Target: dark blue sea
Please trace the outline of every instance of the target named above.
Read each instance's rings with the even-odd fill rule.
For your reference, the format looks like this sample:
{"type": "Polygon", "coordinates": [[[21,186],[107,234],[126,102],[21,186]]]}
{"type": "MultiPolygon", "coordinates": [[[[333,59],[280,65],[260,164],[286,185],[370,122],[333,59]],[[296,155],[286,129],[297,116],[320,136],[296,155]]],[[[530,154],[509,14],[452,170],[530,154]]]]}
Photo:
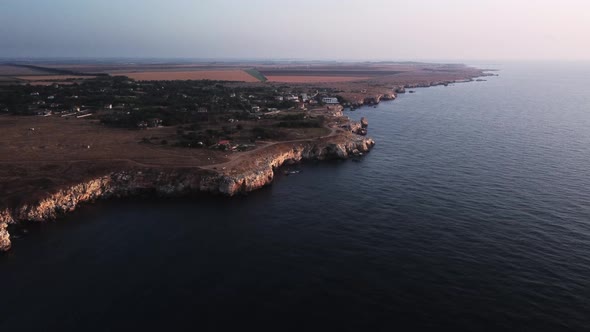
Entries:
{"type": "Polygon", "coordinates": [[[86,206],[56,222],[31,228],[26,236],[14,240],[12,252],[0,257],[0,331],[107,331],[176,330],[373,331],[413,330],[530,331],[590,330],[590,63],[486,63],[479,66],[501,70],[485,81],[421,89],[389,102],[347,113],[353,118],[368,117],[370,134],[378,145],[360,161],[313,163],[290,167],[302,171],[292,176],[278,175],[274,185],[243,197],[231,198],[200,196],[166,200],[144,199],[105,201],[86,206]]]}

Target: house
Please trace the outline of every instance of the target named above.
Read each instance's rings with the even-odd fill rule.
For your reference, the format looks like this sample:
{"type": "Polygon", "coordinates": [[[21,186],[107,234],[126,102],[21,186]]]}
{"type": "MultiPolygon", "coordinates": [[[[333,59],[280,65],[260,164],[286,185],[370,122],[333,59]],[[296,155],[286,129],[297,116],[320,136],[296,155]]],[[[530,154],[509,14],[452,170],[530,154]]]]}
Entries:
{"type": "Polygon", "coordinates": [[[251,110],[252,113],[256,113],[260,111],[260,107],[258,106],[253,106],[251,110]]]}
{"type": "Polygon", "coordinates": [[[149,128],[160,127],[162,124],[162,120],[161,120],[157,118],[152,118],[145,121],[141,121],[137,122],[137,127],[141,129],[145,129],[149,128]]]}
{"type": "Polygon", "coordinates": [[[228,140],[220,140],[218,143],[218,145],[229,145],[230,143],[230,141],[228,140]]]}
{"type": "Polygon", "coordinates": [[[147,120],[147,123],[149,127],[160,127],[162,125],[163,121],[160,119],[156,118],[152,118],[147,120]]]}
{"type": "Polygon", "coordinates": [[[103,108],[108,109],[113,109],[113,108],[112,104],[108,104],[103,108]]]}
{"type": "Polygon", "coordinates": [[[302,95],[301,93],[301,101],[304,102],[308,101],[309,98],[308,97],[307,93],[303,93],[302,95]]]}
{"type": "Polygon", "coordinates": [[[333,97],[324,97],[323,99],[322,97],[322,102],[326,104],[339,104],[338,99],[333,97]]]}
{"type": "Polygon", "coordinates": [[[207,113],[208,111],[206,107],[199,107],[197,111],[199,113],[207,113]]]}

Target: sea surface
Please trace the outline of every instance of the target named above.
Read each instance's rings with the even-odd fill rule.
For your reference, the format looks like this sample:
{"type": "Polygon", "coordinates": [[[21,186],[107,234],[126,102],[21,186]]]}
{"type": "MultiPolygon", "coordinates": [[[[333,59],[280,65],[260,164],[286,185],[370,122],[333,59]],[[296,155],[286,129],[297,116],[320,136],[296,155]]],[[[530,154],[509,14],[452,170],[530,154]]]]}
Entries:
{"type": "Polygon", "coordinates": [[[273,185],[243,197],[231,198],[200,196],[166,200],[138,199],[99,202],[81,209],[55,223],[31,228],[27,235],[13,241],[14,250],[0,258],[0,331],[229,330],[268,330],[381,331],[426,329],[543,331],[590,330],[590,63],[487,63],[479,66],[498,69],[499,76],[484,81],[421,89],[392,101],[346,113],[354,119],[369,118],[369,133],[377,142],[375,149],[359,161],[309,163],[289,168],[302,171],[289,177],[279,173],[273,185]]]}

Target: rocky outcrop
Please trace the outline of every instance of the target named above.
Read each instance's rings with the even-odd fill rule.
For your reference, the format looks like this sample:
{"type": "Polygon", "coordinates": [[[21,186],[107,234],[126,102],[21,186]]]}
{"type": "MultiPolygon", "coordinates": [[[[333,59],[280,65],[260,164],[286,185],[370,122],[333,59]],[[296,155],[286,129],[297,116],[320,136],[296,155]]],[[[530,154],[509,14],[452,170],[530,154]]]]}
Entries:
{"type": "Polygon", "coordinates": [[[157,194],[168,196],[182,194],[200,189],[201,171],[157,169],[132,169],[124,171],[113,172],[106,175],[88,180],[56,191],[39,200],[21,205],[6,213],[7,217],[15,222],[26,221],[33,221],[40,222],[50,220],[73,210],[82,202],[90,202],[100,198],[128,196],[145,192],[153,192],[157,194]]]}
{"type": "Polygon", "coordinates": [[[237,175],[229,174],[223,174],[219,176],[210,176],[204,178],[201,186],[202,190],[231,196],[236,194],[249,192],[263,187],[273,182],[275,170],[286,163],[298,162],[306,160],[344,159],[360,152],[368,152],[375,144],[372,138],[358,137],[353,137],[342,143],[333,143],[329,142],[319,143],[310,143],[296,144],[285,150],[271,155],[258,161],[257,165],[246,172],[237,175]]]}
{"type": "Polygon", "coordinates": [[[366,128],[364,129],[368,128],[368,120],[364,117],[362,117],[360,123],[362,128],[366,128]]]}
{"type": "Polygon", "coordinates": [[[346,125],[342,126],[341,128],[354,134],[360,135],[364,136],[367,135],[367,131],[366,127],[363,127],[362,122],[353,121],[349,121],[346,125]]]}
{"type": "Polygon", "coordinates": [[[374,105],[379,104],[383,95],[377,95],[373,96],[365,97],[363,103],[365,105],[374,105]]]}
{"type": "Polygon", "coordinates": [[[395,100],[397,97],[395,93],[386,93],[381,96],[380,100],[384,100],[386,101],[391,100],[395,100]]]}
{"type": "MultiPolygon", "coordinates": [[[[7,229],[8,225],[8,224],[7,220],[2,220],[4,219],[2,215],[0,215],[0,252],[9,250],[11,247],[11,243],[10,236],[7,229]]],[[[9,213],[5,215],[9,218],[9,213]]]]}
{"type": "Polygon", "coordinates": [[[359,152],[367,152],[375,145],[371,138],[347,135],[327,138],[295,144],[285,143],[270,151],[262,158],[257,158],[254,166],[243,167],[244,171],[237,173],[214,172],[197,168],[175,169],[162,169],[139,168],[113,172],[56,190],[41,199],[0,211],[0,252],[10,249],[11,244],[7,226],[26,221],[41,222],[53,219],[75,209],[80,203],[89,202],[102,198],[130,196],[145,193],[152,193],[164,196],[174,196],[200,192],[206,192],[230,196],[255,190],[272,183],[276,169],[286,163],[308,160],[343,159],[359,152]]]}
{"type": "Polygon", "coordinates": [[[352,107],[357,108],[366,105],[376,105],[383,101],[387,101],[396,100],[397,96],[394,90],[391,91],[367,96],[365,95],[361,96],[357,96],[353,99],[349,100],[348,104],[352,107]]]}

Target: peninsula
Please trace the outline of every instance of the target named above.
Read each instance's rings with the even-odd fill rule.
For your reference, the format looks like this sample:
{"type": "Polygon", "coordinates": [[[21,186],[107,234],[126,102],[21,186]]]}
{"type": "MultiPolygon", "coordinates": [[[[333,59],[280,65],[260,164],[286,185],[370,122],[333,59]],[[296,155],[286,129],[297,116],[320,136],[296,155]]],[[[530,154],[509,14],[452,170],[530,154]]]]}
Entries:
{"type": "Polygon", "coordinates": [[[10,232],[31,223],[53,220],[83,203],[103,198],[128,196],[143,193],[171,196],[205,192],[230,196],[255,190],[271,183],[276,170],[284,164],[308,160],[359,158],[374,146],[375,142],[367,136],[369,120],[356,122],[343,115],[343,110],[395,99],[398,94],[414,88],[466,82],[485,75],[482,70],[461,65],[412,63],[263,62],[258,63],[157,63],[32,61],[0,64],[0,182],[0,252],[11,248],[10,232]]]}

